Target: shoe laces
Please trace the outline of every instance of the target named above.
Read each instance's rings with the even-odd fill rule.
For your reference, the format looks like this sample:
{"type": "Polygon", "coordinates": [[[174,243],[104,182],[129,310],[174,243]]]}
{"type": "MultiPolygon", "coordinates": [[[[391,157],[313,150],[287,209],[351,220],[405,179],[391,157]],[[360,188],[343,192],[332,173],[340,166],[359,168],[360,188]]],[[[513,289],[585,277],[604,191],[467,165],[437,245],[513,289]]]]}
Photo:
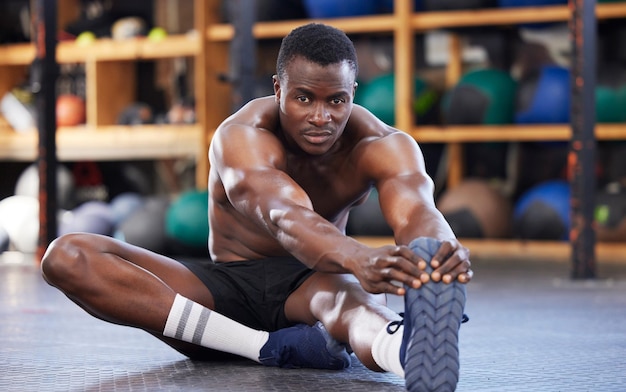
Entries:
{"type": "Polygon", "coordinates": [[[404,324],[404,312],[399,313],[399,314],[402,318],[403,319],[391,321],[386,327],[388,335],[389,334],[393,334],[397,332],[400,327],[404,324]]]}
{"type": "MultiPolygon", "coordinates": [[[[391,321],[387,326],[386,329],[387,329],[387,333],[392,334],[396,333],[399,329],[404,323],[404,312],[400,312],[399,314],[402,318],[403,319],[391,321]]],[[[465,323],[469,321],[469,317],[465,314],[462,315],[461,323],[465,323]]]]}

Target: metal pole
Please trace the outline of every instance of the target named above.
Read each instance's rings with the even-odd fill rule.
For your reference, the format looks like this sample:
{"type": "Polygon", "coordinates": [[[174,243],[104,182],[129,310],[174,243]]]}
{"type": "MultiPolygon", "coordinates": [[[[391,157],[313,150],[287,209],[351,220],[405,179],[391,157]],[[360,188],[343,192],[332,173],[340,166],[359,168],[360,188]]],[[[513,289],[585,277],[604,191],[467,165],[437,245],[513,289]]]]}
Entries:
{"type": "Polygon", "coordinates": [[[37,161],[39,174],[39,203],[40,207],[39,216],[39,233],[37,255],[40,261],[49,243],[57,236],[57,222],[56,218],[57,204],[57,179],[56,174],[57,166],[55,133],[56,135],[56,81],[58,73],[58,66],[56,62],[57,0],[36,0],[36,59],[33,65],[35,75],[32,85],[32,89],[36,96],[38,131],[39,136],[37,161]]]}
{"type": "Polygon", "coordinates": [[[595,121],[596,48],[597,37],[595,9],[596,0],[569,0],[572,17],[570,21],[570,31],[572,39],[573,56],[572,63],[572,96],[571,119],[572,137],[568,161],[571,186],[571,207],[572,227],[570,233],[573,263],[572,275],[573,279],[588,279],[596,277],[596,269],[595,246],[596,238],[593,226],[594,216],[596,181],[595,172],[596,142],[594,133],[595,121]]]}
{"type": "Polygon", "coordinates": [[[230,80],[233,85],[233,111],[236,111],[255,97],[256,47],[256,41],[253,35],[252,29],[256,20],[256,0],[230,0],[228,4],[235,32],[230,48],[230,80]]]}

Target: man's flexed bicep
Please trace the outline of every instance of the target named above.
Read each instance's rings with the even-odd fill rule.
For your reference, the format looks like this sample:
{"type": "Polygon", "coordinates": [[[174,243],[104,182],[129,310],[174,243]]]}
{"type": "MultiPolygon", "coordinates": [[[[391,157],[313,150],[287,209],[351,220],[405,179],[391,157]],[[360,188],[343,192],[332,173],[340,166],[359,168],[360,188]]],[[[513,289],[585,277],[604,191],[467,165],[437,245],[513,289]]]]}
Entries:
{"type": "Polygon", "coordinates": [[[210,153],[211,166],[219,175],[230,203],[242,216],[258,225],[260,230],[264,230],[271,236],[287,251],[312,268],[329,272],[347,272],[341,264],[341,254],[332,254],[342,247],[338,243],[348,241],[341,231],[313,210],[312,202],[304,190],[286,172],[286,154],[279,140],[269,132],[248,127],[231,125],[218,131],[214,137],[210,153]]]}
{"type": "Polygon", "coordinates": [[[277,204],[285,203],[299,205],[311,209],[311,202],[305,192],[288,176],[284,170],[286,163],[285,153],[276,137],[267,131],[241,125],[230,125],[219,129],[213,138],[210,153],[210,162],[212,167],[218,174],[230,203],[238,212],[268,230],[273,231],[269,211],[277,204]]]}
{"type": "Polygon", "coordinates": [[[387,157],[369,165],[375,168],[369,170],[375,180],[375,184],[378,191],[381,209],[387,222],[393,230],[397,244],[407,245],[411,240],[420,236],[427,236],[442,239],[447,239],[455,237],[449,226],[434,204],[434,185],[432,180],[427,174],[422,153],[416,142],[407,134],[398,132],[382,139],[373,146],[375,155],[387,157]]]}

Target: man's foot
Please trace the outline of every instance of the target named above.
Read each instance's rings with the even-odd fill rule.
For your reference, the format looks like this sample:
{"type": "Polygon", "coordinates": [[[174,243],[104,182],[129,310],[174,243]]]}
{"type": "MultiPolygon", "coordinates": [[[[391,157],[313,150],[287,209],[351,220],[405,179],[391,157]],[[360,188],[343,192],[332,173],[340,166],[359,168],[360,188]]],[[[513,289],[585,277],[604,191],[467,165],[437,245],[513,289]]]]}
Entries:
{"type": "MultiPolygon", "coordinates": [[[[458,282],[448,284],[430,281],[417,289],[406,287],[403,338],[400,353],[405,375],[405,384],[408,391],[455,391],[459,376],[459,364],[458,333],[461,322],[466,318],[463,313],[466,297],[465,285],[458,282]]],[[[420,237],[408,245],[418,255],[429,262],[440,246],[440,242],[431,238],[420,237]]],[[[427,272],[432,272],[429,265],[427,272]]]]}
{"type": "Polygon", "coordinates": [[[259,360],[263,365],[287,368],[307,368],[339,370],[349,367],[351,363],[351,359],[346,349],[346,345],[340,343],[330,336],[320,321],[313,326],[301,324],[269,333],[269,339],[261,350],[259,360]]]}

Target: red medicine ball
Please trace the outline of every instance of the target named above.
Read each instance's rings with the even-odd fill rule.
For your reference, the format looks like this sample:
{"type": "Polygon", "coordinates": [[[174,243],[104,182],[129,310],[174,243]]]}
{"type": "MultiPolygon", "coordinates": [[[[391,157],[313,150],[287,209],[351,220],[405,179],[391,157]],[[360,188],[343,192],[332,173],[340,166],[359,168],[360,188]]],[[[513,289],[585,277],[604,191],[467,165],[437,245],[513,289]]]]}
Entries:
{"type": "Polygon", "coordinates": [[[81,97],[70,94],[66,94],[64,95],[60,95],[57,99],[56,108],[57,126],[75,126],[85,122],[86,116],[85,102],[81,97]]]}

